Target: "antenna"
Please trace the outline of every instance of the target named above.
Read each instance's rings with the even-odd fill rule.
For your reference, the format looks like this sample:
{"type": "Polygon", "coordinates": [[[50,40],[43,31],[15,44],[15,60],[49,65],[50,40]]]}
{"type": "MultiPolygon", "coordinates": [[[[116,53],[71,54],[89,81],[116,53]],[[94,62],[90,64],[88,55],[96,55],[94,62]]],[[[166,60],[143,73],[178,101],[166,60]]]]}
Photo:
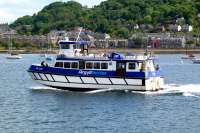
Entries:
{"type": "Polygon", "coordinates": [[[81,32],[82,32],[82,27],[81,27],[77,37],[76,42],[79,40],[81,32]]]}
{"type": "MultiPolygon", "coordinates": [[[[77,37],[76,42],[79,40],[81,32],[82,32],[82,27],[81,27],[77,37]]],[[[77,45],[79,44],[76,44],[76,50],[78,48],[77,45]]]]}

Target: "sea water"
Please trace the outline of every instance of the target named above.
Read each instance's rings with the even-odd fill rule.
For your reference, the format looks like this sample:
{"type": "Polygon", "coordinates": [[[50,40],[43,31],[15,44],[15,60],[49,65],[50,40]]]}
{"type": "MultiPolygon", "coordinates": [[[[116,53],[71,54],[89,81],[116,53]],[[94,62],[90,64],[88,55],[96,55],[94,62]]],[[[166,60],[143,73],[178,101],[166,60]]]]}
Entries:
{"type": "Polygon", "coordinates": [[[157,132],[162,133],[196,133],[200,131],[200,64],[192,64],[192,61],[188,60],[181,60],[181,55],[157,55],[157,61],[160,65],[161,70],[165,79],[165,89],[157,92],[107,92],[81,93],[58,90],[42,86],[32,81],[27,72],[28,67],[33,63],[39,63],[44,59],[37,55],[22,55],[24,59],[18,60],[7,60],[3,54],[0,57],[0,132],[5,133],[72,133],[88,133],[92,132],[111,133],[153,133],[157,132]]]}

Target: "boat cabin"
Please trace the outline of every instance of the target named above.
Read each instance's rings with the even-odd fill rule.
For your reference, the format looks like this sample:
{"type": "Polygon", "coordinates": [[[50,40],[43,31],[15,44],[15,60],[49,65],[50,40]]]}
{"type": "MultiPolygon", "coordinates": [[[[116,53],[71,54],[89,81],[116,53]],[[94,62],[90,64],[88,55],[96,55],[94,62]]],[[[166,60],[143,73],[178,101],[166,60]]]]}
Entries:
{"type": "Polygon", "coordinates": [[[75,70],[94,71],[111,71],[116,73],[116,76],[121,77],[123,77],[127,75],[127,73],[134,72],[144,72],[148,71],[152,72],[156,70],[157,70],[153,60],[98,60],[84,60],[80,59],[82,60],[57,60],[54,67],[66,69],[71,70],[75,70]]]}
{"type": "Polygon", "coordinates": [[[59,55],[64,55],[70,57],[78,56],[87,55],[88,53],[88,42],[86,41],[68,41],[70,40],[66,37],[64,40],[60,40],[58,43],[60,48],[59,55]]]}

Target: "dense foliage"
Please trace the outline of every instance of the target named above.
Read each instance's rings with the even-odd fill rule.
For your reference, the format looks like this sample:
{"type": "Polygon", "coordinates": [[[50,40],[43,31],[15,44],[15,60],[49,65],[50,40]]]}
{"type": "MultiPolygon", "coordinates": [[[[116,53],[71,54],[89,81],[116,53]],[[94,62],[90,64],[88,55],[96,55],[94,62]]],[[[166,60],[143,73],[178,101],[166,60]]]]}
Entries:
{"type": "Polygon", "coordinates": [[[51,4],[47,6],[42,10],[38,13],[31,16],[25,16],[16,20],[11,26],[17,29],[19,33],[26,34],[43,34],[47,33],[51,30],[57,29],[58,30],[69,30],[77,26],[86,28],[96,32],[108,33],[114,36],[128,38],[131,34],[135,32],[134,25],[138,24],[142,24],[161,25],[172,22],[178,18],[184,18],[183,22],[179,22],[181,23],[190,24],[196,27],[196,32],[200,26],[200,19],[197,18],[198,13],[200,13],[200,0],[107,0],[99,5],[92,8],[83,7],[82,5],[76,2],[72,1],[66,3],[62,2],[56,2],[51,4]]]}

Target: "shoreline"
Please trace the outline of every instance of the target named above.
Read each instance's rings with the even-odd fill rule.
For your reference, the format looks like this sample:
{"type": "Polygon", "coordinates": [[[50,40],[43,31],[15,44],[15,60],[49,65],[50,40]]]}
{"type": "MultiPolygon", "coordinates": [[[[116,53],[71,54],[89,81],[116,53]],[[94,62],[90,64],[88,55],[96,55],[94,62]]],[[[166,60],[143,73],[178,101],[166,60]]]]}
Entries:
{"type": "MultiPolygon", "coordinates": [[[[185,54],[186,52],[189,53],[200,54],[200,48],[187,49],[187,50],[182,48],[180,49],[148,49],[148,51],[150,51],[155,54],[185,54]]],[[[89,49],[90,53],[107,53],[111,52],[128,53],[143,53],[147,50],[145,49],[137,49],[131,48],[127,49],[127,48],[125,49],[121,48],[117,48],[115,49],[89,49]]],[[[47,53],[46,51],[42,50],[13,50],[14,53],[25,54],[43,54],[47,53]]],[[[48,51],[49,54],[57,54],[59,50],[51,50],[53,51],[48,51]]],[[[4,54],[8,53],[8,50],[0,50],[0,54],[4,54]]]]}

